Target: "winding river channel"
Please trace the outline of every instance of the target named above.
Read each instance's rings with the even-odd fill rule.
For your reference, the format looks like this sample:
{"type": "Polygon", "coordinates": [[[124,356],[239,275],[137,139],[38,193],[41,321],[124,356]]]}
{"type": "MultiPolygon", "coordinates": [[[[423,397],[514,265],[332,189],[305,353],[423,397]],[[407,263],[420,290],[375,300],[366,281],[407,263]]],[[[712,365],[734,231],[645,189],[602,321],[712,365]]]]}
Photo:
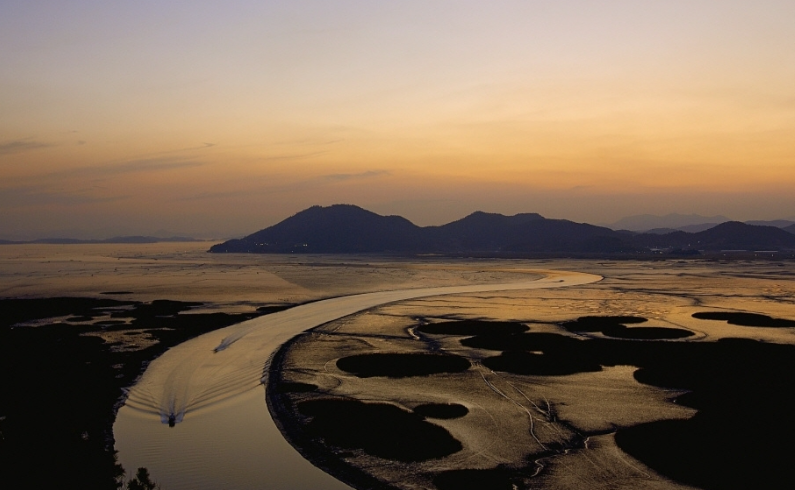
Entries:
{"type": "Polygon", "coordinates": [[[302,332],[333,320],[385,304],[422,297],[507,290],[525,290],[576,286],[599,281],[601,276],[567,271],[532,271],[544,276],[533,281],[384,291],[340,297],[309,303],[208,333],[174,347],[150,364],[139,382],[130,389],[126,403],[119,411],[114,427],[115,444],[120,462],[130,474],[138,467],[146,467],[164,490],[195,489],[272,489],[276,490],[345,489],[350,488],[312,465],[286,442],[270,417],[265,400],[263,377],[268,360],[283,343],[302,332]]]}

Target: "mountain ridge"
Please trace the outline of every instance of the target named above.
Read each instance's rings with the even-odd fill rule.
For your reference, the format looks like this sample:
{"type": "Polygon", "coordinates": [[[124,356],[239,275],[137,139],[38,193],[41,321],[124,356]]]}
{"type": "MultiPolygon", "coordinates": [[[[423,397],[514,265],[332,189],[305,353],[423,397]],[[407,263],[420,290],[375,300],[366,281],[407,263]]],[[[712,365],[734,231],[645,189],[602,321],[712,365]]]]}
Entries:
{"type": "Polygon", "coordinates": [[[536,213],[522,213],[511,216],[478,211],[458,220],[442,225],[421,227],[400,216],[383,216],[350,204],[337,204],[329,207],[312,206],[274,225],[244,237],[214,245],[209,251],[215,253],[385,253],[407,254],[430,253],[449,254],[468,253],[486,255],[519,255],[523,254],[612,255],[642,254],[679,251],[690,254],[706,251],[756,251],[782,251],[795,250],[795,234],[772,226],[756,226],[734,221],[728,221],[695,233],[680,231],[659,234],[618,231],[605,227],[559,219],[548,219],[536,213]]]}
{"type": "Polygon", "coordinates": [[[730,221],[730,219],[722,215],[712,216],[705,216],[694,214],[690,214],[668,213],[670,214],[659,216],[660,215],[644,214],[627,216],[611,224],[604,225],[614,230],[625,229],[631,231],[644,232],[648,230],[659,229],[680,229],[684,227],[698,226],[706,224],[712,224],[716,225],[725,222],[730,221]]]}

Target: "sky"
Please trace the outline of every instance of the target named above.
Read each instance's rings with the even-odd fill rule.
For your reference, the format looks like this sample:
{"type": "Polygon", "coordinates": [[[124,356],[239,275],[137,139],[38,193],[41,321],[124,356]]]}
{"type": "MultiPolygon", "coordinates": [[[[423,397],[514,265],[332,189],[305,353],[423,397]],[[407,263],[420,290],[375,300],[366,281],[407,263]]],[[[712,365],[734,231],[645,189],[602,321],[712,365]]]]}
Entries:
{"type": "Polygon", "coordinates": [[[581,222],[610,223],[630,214],[719,214],[741,220],[795,217],[795,3],[790,0],[604,0],[406,1],[292,0],[136,0],[0,0],[0,238],[71,236],[100,238],[122,234],[181,233],[215,238],[244,235],[273,224],[314,204],[352,203],[382,214],[399,214],[420,225],[444,224],[478,210],[508,214],[529,212],[581,222]]]}

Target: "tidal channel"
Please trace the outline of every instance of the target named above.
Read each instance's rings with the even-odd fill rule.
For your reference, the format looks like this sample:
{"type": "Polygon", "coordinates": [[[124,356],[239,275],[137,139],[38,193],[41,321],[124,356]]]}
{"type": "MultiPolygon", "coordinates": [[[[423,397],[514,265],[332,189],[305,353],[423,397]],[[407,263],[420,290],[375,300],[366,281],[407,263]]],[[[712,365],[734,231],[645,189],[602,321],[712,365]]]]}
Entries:
{"type": "Polygon", "coordinates": [[[129,473],[140,467],[146,467],[164,490],[271,489],[275,490],[344,489],[349,487],[312,465],[286,442],[271,418],[266,405],[264,389],[269,359],[280,346],[299,333],[337,319],[381,305],[423,297],[494,291],[543,289],[583,285],[601,280],[601,276],[583,273],[548,271],[531,271],[544,276],[540,279],[522,282],[395,290],[345,296],[309,303],[208,333],[172,348],[150,364],[141,379],[130,389],[125,405],[119,410],[114,427],[115,444],[120,462],[129,473]]]}

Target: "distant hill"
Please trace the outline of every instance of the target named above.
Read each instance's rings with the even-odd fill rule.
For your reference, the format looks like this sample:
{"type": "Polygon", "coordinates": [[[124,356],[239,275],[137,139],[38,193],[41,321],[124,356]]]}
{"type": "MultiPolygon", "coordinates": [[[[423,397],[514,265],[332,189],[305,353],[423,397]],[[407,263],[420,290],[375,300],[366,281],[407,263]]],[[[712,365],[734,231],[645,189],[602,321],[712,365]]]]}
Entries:
{"type": "Polygon", "coordinates": [[[689,233],[695,233],[707,230],[714,227],[718,225],[718,223],[701,223],[703,224],[688,225],[676,228],[657,228],[644,231],[643,233],[652,234],[662,235],[679,231],[683,231],[689,233]]]}
{"type": "Polygon", "coordinates": [[[566,252],[589,253],[613,253],[627,251],[630,246],[619,234],[607,228],[565,220],[547,219],[535,213],[509,216],[476,212],[461,220],[429,230],[437,234],[436,250],[446,252],[466,251],[475,252],[566,252]]]}
{"type": "Polygon", "coordinates": [[[353,205],[334,205],[327,207],[314,206],[270,227],[243,238],[229,241],[213,246],[210,252],[261,252],[372,253],[395,252],[440,253],[479,252],[483,253],[536,251],[579,252],[623,251],[626,245],[617,233],[609,229],[565,220],[548,220],[537,214],[520,214],[513,216],[480,212],[476,212],[460,220],[441,226],[419,227],[404,218],[396,216],[381,216],[353,205]]]}
{"type": "Polygon", "coordinates": [[[795,235],[778,228],[770,226],[756,226],[734,221],[730,221],[715,226],[707,230],[696,233],[689,233],[682,231],[677,231],[663,235],[641,234],[634,236],[634,242],[640,246],[650,248],[672,248],[715,251],[724,250],[778,250],[795,249],[795,235]]]}
{"type": "Polygon", "coordinates": [[[705,248],[714,249],[745,249],[749,250],[795,248],[795,236],[773,226],[756,226],[738,222],[730,221],[693,235],[699,243],[703,243],[705,248]]]}
{"type": "Polygon", "coordinates": [[[609,228],[616,230],[624,229],[626,230],[643,232],[660,228],[677,229],[687,226],[710,224],[713,226],[730,220],[724,216],[716,216],[708,217],[695,214],[685,215],[673,213],[664,216],[660,216],[647,214],[629,216],[621,219],[614,223],[609,225],[609,228]]]}
{"type": "Polygon", "coordinates": [[[565,220],[548,219],[532,212],[508,216],[492,213],[476,212],[462,219],[440,226],[420,227],[399,216],[382,216],[352,205],[334,205],[329,207],[313,206],[275,225],[240,239],[231,240],[211,247],[210,252],[295,253],[468,253],[492,255],[534,254],[577,255],[612,254],[640,254],[655,250],[713,251],[728,250],[795,250],[795,235],[771,226],[754,226],[736,222],[726,222],[695,234],[679,231],[656,234],[650,233],[634,233],[565,220]]]}
{"type": "Polygon", "coordinates": [[[795,234],[795,224],[794,224],[781,229],[789,232],[793,234],[795,234]]]}
{"type": "Polygon", "coordinates": [[[773,226],[779,228],[786,228],[795,225],[795,221],[791,220],[785,220],[770,220],[766,221],[760,220],[745,221],[746,224],[757,226],[773,226]]]}
{"type": "Polygon", "coordinates": [[[689,233],[696,233],[708,230],[715,227],[721,223],[711,222],[707,223],[703,223],[699,224],[689,225],[682,226],[677,228],[677,231],[683,231],[689,233]]]}
{"type": "Polygon", "coordinates": [[[678,231],[682,231],[681,230],[669,228],[655,228],[653,229],[647,230],[643,233],[657,235],[663,235],[671,233],[678,231]]]}
{"type": "MultiPolygon", "coordinates": [[[[682,226],[675,228],[656,228],[643,231],[643,233],[656,234],[662,235],[678,231],[683,231],[689,233],[696,233],[708,230],[719,225],[721,223],[713,222],[704,223],[682,226]]],[[[769,226],[784,229],[795,226],[795,222],[788,220],[775,220],[765,221],[755,220],[753,221],[746,221],[745,224],[755,226],[769,226]]]]}
{"type": "Polygon", "coordinates": [[[212,247],[210,252],[233,252],[278,253],[301,252],[334,253],[399,252],[422,251],[420,235],[421,229],[406,219],[398,216],[382,216],[353,205],[334,205],[329,207],[313,206],[275,225],[240,239],[234,239],[212,247]]]}

